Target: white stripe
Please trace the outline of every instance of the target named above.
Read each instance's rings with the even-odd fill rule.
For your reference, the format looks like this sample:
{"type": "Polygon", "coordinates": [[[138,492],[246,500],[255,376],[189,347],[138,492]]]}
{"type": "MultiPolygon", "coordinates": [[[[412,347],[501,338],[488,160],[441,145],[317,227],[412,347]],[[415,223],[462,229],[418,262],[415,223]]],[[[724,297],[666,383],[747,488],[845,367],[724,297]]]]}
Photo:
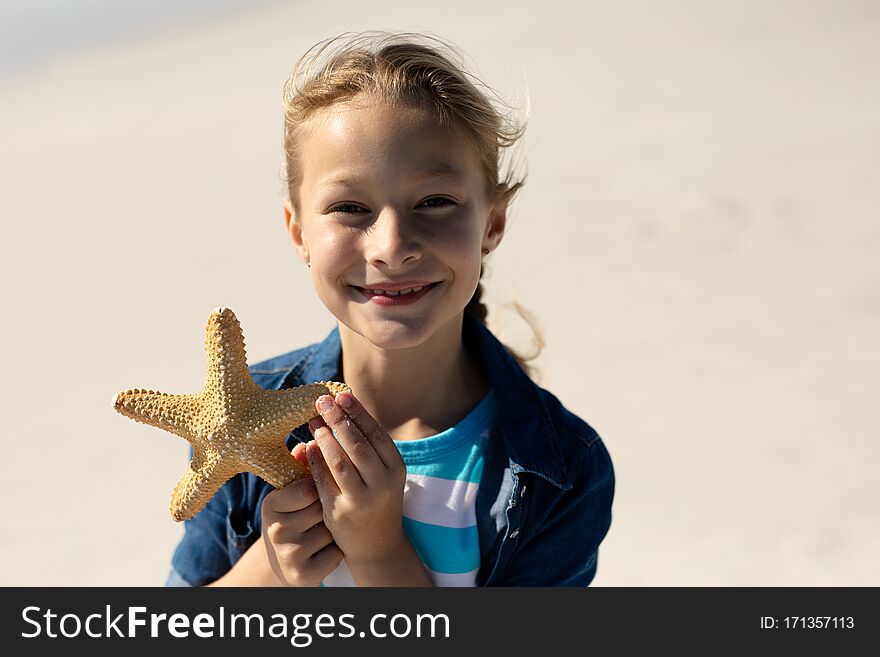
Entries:
{"type": "Polygon", "coordinates": [[[325,587],[355,587],[356,585],[346,561],[343,559],[337,568],[324,578],[323,583],[325,587]]]}
{"type": "Polygon", "coordinates": [[[403,507],[403,515],[410,519],[429,524],[447,527],[460,528],[476,525],[475,502],[478,484],[459,480],[451,480],[416,474],[408,474],[406,480],[403,507]]]}
{"type": "Polygon", "coordinates": [[[479,567],[469,572],[463,573],[438,573],[428,570],[430,576],[433,582],[436,587],[476,587],[475,580],[479,567]]]}

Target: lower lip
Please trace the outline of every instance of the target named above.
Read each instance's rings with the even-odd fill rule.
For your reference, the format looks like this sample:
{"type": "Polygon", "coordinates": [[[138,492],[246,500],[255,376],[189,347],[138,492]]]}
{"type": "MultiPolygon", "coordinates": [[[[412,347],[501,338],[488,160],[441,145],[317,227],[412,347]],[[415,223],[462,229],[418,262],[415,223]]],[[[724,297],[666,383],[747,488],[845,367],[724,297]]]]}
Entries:
{"type": "Polygon", "coordinates": [[[362,288],[355,288],[372,303],[383,306],[397,306],[408,305],[414,303],[423,297],[440,283],[435,283],[424,287],[421,291],[416,292],[412,292],[406,295],[390,296],[378,295],[362,288]]]}

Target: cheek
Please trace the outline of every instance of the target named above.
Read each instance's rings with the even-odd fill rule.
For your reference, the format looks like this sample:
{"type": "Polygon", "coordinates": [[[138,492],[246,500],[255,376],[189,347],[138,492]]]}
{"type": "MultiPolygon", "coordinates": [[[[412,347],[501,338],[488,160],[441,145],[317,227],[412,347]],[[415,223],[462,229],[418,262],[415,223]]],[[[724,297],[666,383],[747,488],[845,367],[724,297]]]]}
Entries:
{"type": "Polygon", "coordinates": [[[429,224],[423,235],[424,239],[438,249],[448,253],[457,253],[465,256],[475,249],[479,250],[479,245],[481,238],[479,223],[471,212],[453,216],[444,221],[439,220],[435,223],[429,224]]]}
{"type": "Polygon", "coordinates": [[[316,265],[321,269],[333,270],[345,265],[346,261],[351,259],[357,252],[357,236],[346,230],[335,229],[331,227],[327,227],[320,230],[311,230],[308,235],[308,243],[314,267],[316,265]]]}
{"type": "Polygon", "coordinates": [[[475,269],[478,277],[480,265],[480,248],[481,236],[473,224],[450,225],[445,230],[439,231],[433,243],[437,249],[449,263],[460,269],[468,270],[475,269]]]}

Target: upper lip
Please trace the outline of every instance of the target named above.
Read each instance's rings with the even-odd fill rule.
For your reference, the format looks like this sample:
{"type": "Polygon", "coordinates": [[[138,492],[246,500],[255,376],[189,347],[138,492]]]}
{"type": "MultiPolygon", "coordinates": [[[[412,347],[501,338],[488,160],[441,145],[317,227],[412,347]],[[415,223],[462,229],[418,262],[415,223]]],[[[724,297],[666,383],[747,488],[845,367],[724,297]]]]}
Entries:
{"type": "Polygon", "coordinates": [[[424,287],[432,284],[436,281],[406,281],[402,282],[382,282],[355,287],[361,287],[361,289],[373,290],[394,291],[394,292],[410,288],[419,287],[424,287]]]}

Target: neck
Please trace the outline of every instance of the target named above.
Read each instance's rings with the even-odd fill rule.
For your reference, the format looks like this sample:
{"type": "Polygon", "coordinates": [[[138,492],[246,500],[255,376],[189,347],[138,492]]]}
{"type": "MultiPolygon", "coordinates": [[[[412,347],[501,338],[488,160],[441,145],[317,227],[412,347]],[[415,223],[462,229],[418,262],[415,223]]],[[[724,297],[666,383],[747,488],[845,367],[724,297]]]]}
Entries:
{"type": "Polygon", "coordinates": [[[417,439],[433,435],[456,424],[485,396],[490,386],[482,367],[467,353],[462,340],[462,316],[457,318],[421,344],[410,348],[390,350],[380,349],[344,325],[339,325],[343,356],[342,360],[343,378],[366,409],[395,440],[417,439]]]}

